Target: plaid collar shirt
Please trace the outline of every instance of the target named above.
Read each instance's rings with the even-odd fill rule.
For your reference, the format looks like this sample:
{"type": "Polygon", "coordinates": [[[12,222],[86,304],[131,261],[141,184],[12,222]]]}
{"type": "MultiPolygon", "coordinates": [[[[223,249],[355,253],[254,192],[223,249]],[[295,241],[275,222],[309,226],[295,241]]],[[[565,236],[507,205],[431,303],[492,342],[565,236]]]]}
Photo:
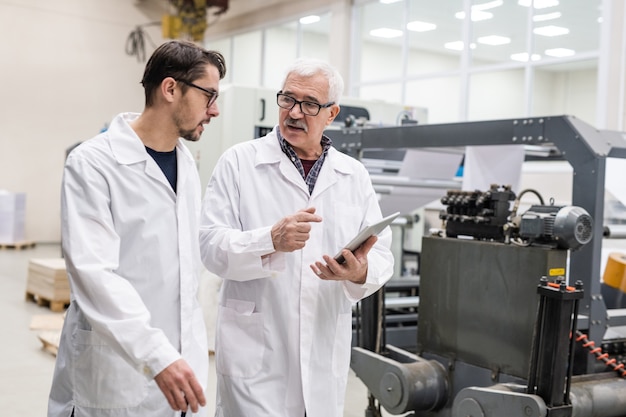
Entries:
{"type": "Polygon", "coordinates": [[[292,147],[282,136],[279,127],[277,130],[277,135],[281,149],[287,155],[299,172],[305,181],[309,189],[309,193],[312,194],[316,182],[328,151],[332,144],[332,140],[326,136],[322,135],[321,143],[322,147],[322,153],[305,178],[305,172],[301,161],[292,147]]]}

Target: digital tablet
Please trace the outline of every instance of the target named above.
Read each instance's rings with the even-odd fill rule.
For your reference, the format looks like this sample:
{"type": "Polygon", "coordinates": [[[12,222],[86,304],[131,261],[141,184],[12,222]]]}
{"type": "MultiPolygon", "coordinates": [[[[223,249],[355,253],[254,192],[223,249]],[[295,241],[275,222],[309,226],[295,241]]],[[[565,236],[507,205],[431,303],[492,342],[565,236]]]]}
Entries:
{"type": "Polygon", "coordinates": [[[370,237],[378,234],[386,227],[391,224],[396,217],[400,214],[400,212],[396,212],[384,218],[378,222],[368,226],[360,232],[335,255],[334,258],[340,264],[344,262],[345,260],[341,253],[344,248],[354,251],[370,237]]]}

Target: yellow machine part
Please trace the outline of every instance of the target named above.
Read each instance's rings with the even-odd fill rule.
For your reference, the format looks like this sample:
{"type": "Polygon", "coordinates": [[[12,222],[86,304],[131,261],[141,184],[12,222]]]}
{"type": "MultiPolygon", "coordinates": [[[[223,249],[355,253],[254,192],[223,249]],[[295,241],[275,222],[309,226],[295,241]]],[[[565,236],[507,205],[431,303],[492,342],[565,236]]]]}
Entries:
{"type": "Polygon", "coordinates": [[[611,252],[608,257],[607,262],[603,276],[603,282],[610,287],[621,290],[622,292],[626,293],[626,254],[618,252],[611,252]]]}
{"type": "Polygon", "coordinates": [[[180,37],[182,32],[182,20],[179,16],[164,14],[162,17],[161,28],[162,26],[162,36],[165,38],[176,39],[180,37]]]}

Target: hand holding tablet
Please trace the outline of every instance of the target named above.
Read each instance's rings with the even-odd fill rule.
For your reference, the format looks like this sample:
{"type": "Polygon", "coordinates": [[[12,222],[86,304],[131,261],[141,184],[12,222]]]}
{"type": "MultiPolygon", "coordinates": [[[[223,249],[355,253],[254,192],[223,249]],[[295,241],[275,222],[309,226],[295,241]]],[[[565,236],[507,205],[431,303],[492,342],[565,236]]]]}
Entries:
{"type": "Polygon", "coordinates": [[[396,212],[384,218],[378,222],[368,226],[361,231],[334,256],[334,259],[340,264],[346,261],[341,253],[344,248],[354,251],[366,241],[370,237],[378,234],[386,227],[391,224],[396,217],[400,214],[400,212],[396,212]]]}

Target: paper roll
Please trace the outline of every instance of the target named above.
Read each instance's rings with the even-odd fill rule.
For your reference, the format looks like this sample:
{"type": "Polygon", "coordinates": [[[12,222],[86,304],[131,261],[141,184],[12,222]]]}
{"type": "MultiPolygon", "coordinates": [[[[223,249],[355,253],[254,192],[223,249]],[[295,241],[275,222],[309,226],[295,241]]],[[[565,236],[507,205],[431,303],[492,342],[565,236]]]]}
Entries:
{"type": "Polygon", "coordinates": [[[618,252],[613,252],[609,254],[603,276],[603,282],[607,285],[626,293],[626,254],[618,252]]]}

